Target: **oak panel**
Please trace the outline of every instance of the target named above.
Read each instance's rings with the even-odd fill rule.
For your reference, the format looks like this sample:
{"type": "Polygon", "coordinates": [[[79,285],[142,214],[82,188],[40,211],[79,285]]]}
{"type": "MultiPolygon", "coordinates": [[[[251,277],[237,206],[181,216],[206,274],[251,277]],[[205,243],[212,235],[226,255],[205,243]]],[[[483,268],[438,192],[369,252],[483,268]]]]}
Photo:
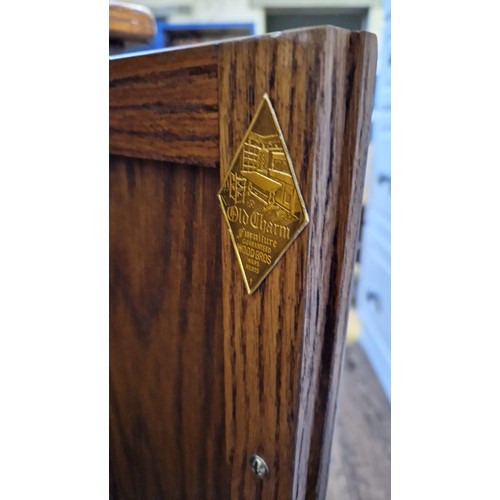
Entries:
{"type": "Polygon", "coordinates": [[[110,440],[112,499],[214,499],[229,498],[226,487],[229,475],[225,465],[224,434],[223,366],[221,292],[221,257],[219,240],[220,214],[214,207],[219,183],[217,170],[114,157],[110,161],[110,440]]]}
{"type": "Polygon", "coordinates": [[[310,216],[310,224],[292,245],[258,290],[251,296],[246,294],[226,228],[222,227],[224,346],[225,350],[226,446],[232,469],[231,498],[323,498],[327,477],[318,472],[324,447],[329,451],[332,434],[326,411],[332,388],[324,383],[340,370],[345,325],[338,321],[347,306],[352,263],[349,258],[357,243],[353,236],[360,213],[360,199],[353,197],[362,187],[369,117],[357,113],[357,105],[370,110],[376,42],[374,38],[330,27],[320,27],[224,44],[221,48],[219,93],[221,174],[222,179],[263,94],[268,93],[275,109],[310,216]],[[253,476],[247,463],[251,453],[259,453],[267,462],[271,471],[269,479],[262,481],[253,476]],[[365,39],[369,58],[357,42],[365,39]],[[334,360],[332,344],[338,349],[334,360]]]}
{"type": "Polygon", "coordinates": [[[218,167],[218,151],[217,50],[214,44],[190,49],[179,49],[144,55],[112,59],[110,66],[109,98],[110,114],[109,121],[110,153],[137,158],[152,159],[198,166],[218,167]]]}
{"type": "MultiPolygon", "coordinates": [[[[325,499],[330,463],[331,449],[343,358],[355,257],[359,240],[362,201],[373,99],[377,54],[377,41],[373,34],[362,32],[350,33],[344,60],[345,84],[342,113],[332,120],[332,127],[339,127],[342,121],[343,136],[336,139],[333,149],[338,166],[338,182],[332,186],[335,200],[335,229],[333,234],[331,264],[328,280],[329,291],[326,312],[325,332],[319,359],[318,396],[315,401],[314,416],[312,422],[311,451],[309,459],[306,499],[325,499]]],[[[340,99],[338,86],[332,85],[335,93],[334,102],[338,103],[340,99]]],[[[338,81],[341,76],[336,74],[333,81],[338,81]]]]}

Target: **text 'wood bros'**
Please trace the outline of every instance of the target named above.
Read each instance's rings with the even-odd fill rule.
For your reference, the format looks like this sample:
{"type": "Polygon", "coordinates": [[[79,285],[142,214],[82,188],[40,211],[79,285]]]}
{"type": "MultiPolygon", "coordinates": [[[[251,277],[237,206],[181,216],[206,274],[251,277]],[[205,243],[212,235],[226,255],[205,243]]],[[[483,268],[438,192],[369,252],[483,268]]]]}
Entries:
{"type": "Polygon", "coordinates": [[[349,304],[350,286],[358,237],[376,61],[376,36],[325,26],[137,55],[115,57],[110,62],[110,449],[111,499],[321,499],[325,497],[336,403],[349,304]]]}

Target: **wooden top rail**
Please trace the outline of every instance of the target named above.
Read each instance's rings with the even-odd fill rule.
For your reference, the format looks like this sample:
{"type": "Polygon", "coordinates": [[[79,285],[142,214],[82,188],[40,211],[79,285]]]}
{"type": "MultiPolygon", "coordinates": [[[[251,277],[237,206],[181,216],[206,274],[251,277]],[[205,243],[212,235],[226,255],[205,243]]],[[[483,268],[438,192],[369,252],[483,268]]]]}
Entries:
{"type": "MultiPolygon", "coordinates": [[[[287,94],[296,93],[293,78],[298,77],[304,70],[298,57],[300,49],[317,48],[328,38],[338,41],[343,40],[343,45],[323,46],[324,58],[330,57],[339,62],[349,57],[354,65],[362,61],[366,43],[377,43],[373,34],[352,32],[328,26],[314,28],[300,29],[254,37],[249,37],[174,49],[167,49],[139,55],[119,56],[112,57],[110,61],[110,153],[126,156],[211,167],[219,167],[219,95],[218,86],[221,71],[234,71],[242,65],[236,60],[230,61],[231,66],[221,69],[224,54],[236,47],[265,47],[270,60],[265,62],[268,75],[257,73],[265,68],[259,68],[260,61],[253,58],[242,77],[250,82],[268,77],[270,85],[279,85],[281,89],[288,87],[287,94]],[[285,80],[276,80],[276,75],[284,63],[289,65],[285,80]],[[283,62],[278,59],[285,50],[289,59],[283,62]]],[[[316,78],[313,68],[308,78],[316,78]]]]}

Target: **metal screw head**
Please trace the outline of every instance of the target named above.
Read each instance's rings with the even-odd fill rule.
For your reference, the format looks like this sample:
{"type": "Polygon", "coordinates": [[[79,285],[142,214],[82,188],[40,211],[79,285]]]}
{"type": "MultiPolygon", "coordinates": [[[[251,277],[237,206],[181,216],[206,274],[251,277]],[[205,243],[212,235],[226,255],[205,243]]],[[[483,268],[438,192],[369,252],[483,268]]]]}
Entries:
{"type": "Polygon", "coordinates": [[[254,474],[261,479],[266,479],[269,475],[269,469],[264,459],[257,454],[253,454],[249,460],[249,464],[254,474]]]}

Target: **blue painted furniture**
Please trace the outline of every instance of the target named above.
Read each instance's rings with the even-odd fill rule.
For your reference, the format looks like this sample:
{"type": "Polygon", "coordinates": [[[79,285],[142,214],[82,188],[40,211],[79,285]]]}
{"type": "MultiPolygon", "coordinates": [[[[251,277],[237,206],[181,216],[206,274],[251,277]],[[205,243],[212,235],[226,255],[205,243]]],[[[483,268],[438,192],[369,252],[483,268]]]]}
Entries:
{"type": "Polygon", "coordinates": [[[391,46],[391,25],[390,2],[386,1],[384,7],[384,17],[385,25],[379,61],[372,126],[372,171],[368,183],[368,199],[365,209],[365,219],[361,238],[360,267],[356,298],[356,306],[362,325],[360,341],[376,373],[387,396],[390,401],[391,347],[391,290],[390,273],[391,251],[390,245],[391,235],[390,221],[391,213],[390,195],[391,191],[391,101],[390,97],[391,79],[390,64],[391,46]]]}
{"type": "Polygon", "coordinates": [[[177,46],[176,42],[188,33],[192,34],[194,42],[198,42],[197,37],[203,38],[205,37],[210,40],[251,36],[255,34],[255,25],[252,23],[233,23],[171,24],[164,20],[156,19],[157,31],[154,39],[150,44],[128,47],[121,52],[122,54],[129,53],[138,53],[161,49],[166,47],[177,46]]]}
{"type": "Polygon", "coordinates": [[[162,48],[176,45],[175,41],[188,33],[192,33],[196,37],[206,37],[211,40],[237,37],[246,36],[250,36],[255,34],[254,23],[216,23],[182,24],[169,24],[167,21],[157,20],[157,35],[155,39],[153,48],[162,48]]]}

